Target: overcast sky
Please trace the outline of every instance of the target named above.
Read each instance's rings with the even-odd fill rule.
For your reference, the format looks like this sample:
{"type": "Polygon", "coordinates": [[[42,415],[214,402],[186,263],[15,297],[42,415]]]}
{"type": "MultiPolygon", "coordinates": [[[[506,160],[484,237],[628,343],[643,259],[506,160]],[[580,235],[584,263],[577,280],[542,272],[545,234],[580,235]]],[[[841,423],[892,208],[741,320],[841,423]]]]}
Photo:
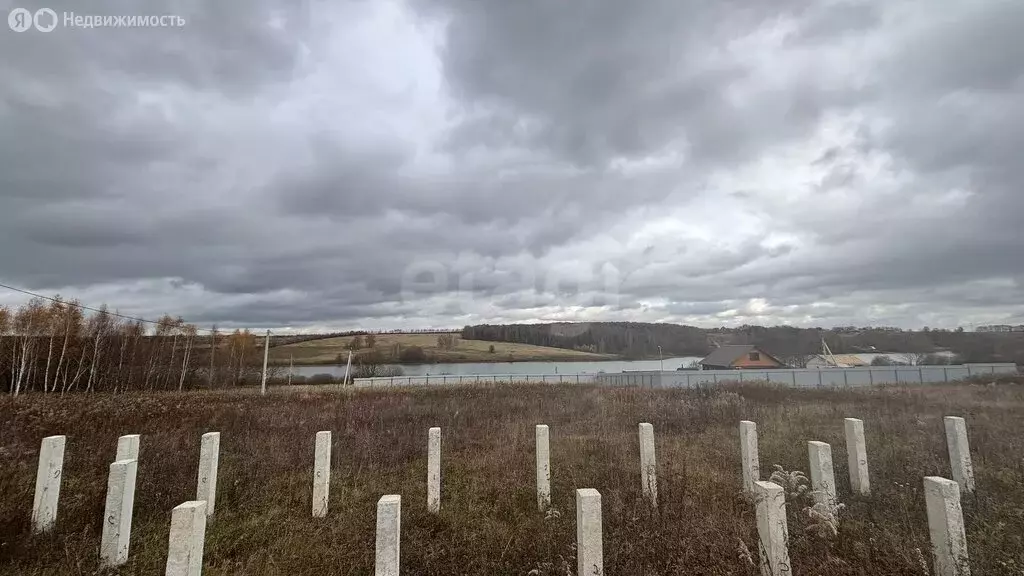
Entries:
{"type": "MultiPolygon", "coordinates": [[[[587,320],[671,321],[706,326],[742,324],[960,326],[1024,321],[1024,4],[1018,0],[361,0],[22,1],[0,0],[5,15],[16,5],[87,15],[178,15],[183,27],[0,31],[0,282],[148,317],[167,312],[201,324],[304,329],[451,327],[484,322],[587,320]]],[[[0,304],[20,304],[25,297],[2,291],[0,304]]]]}

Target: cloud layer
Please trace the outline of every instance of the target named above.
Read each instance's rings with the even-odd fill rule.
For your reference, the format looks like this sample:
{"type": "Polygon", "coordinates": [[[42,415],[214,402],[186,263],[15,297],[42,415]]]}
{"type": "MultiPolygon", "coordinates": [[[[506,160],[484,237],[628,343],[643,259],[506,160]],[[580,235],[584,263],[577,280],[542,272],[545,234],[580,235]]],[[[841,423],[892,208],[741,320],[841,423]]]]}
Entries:
{"type": "MultiPolygon", "coordinates": [[[[183,27],[0,31],[0,281],[148,317],[171,311],[197,323],[298,329],[457,326],[469,323],[550,320],[674,321],[708,326],[743,324],[953,326],[1024,320],[1024,40],[1024,4],[1010,0],[826,0],[775,0],[759,3],[658,0],[633,5],[611,0],[456,0],[147,2],[100,0],[88,8],[65,0],[45,4],[60,14],[173,14],[186,19],[183,27]]],[[[0,303],[17,304],[23,297],[6,293],[0,303]]]]}

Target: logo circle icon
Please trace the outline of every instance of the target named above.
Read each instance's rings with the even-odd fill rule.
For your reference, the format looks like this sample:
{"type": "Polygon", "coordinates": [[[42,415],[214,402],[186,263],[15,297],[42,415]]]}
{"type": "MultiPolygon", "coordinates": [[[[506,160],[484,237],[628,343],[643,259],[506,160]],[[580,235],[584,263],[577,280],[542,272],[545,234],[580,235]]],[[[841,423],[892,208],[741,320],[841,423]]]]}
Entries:
{"type": "Polygon", "coordinates": [[[9,27],[16,32],[25,32],[34,24],[34,16],[30,11],[24,8],[14,8],[9,12],[8,19],[9,27]]]}
{"type": "Polygon", "coordinates": [[[41,32],[50,32],[56,28],[57,24],[57,15],[55,11],[49,8],[43,8],[36,11],[33,17],[34,26],[41,32]],[[40,16],[49,16],[49,18],[44,20],[40,16]]]}

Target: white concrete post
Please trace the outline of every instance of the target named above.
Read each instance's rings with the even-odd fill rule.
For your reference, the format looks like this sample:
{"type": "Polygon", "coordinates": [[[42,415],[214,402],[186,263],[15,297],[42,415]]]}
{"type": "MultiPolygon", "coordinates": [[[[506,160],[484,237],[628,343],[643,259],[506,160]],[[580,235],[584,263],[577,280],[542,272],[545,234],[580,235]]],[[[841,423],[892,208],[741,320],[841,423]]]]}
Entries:
{"type": "Polygon", "coordinates": [[[551,503],[550,469],[549,427],[547,425],[536,425],[535,429],[536,443],[536,468],[537,498],[538,508],[541,512],[545,512],[549,508],[551,503]]]}
{"type": "Polygon", "coordinates": [[[119,436],[116,452],[115,461],[132,460],[137,460],[139,455],[140,439],[140,435],[135,434],[119,436]]]}
{"type": "Polygon", "coordinates": [[[34,531],[38,533],[50,530],[54,525],[56,521],[62,476],[62,472],[66,437],[61,435],[47,437],[42,440],[39,457],[33,507],[32,522],[34,531]]]}
{"type": "Polygon", "coordinates": [[[316,434],[315,440],[314,471],[312,498],[312,516],[321,518],[326,516],[328,511],[331,464],[331,451],[332,437],[330,431],[321,431],[316,434]]]}
{"type": "Polygon", "coordinates": [[[967,434],[966,424],[964,418],[947,416],[944,421],[948,452],[952,473],[952,479],[957,482],[963,492],[972,493],[975,488],[974,475],[967,434]]]}
{"type": "Polygon", "coordinates": [[[261,394],[266,395],[267,372],[269,349],[270,336],[271,332],[267,329],[265,339],[265,344],[262,373],[261,386],[261,394]]]}
{"type": "Polygon", "coordinates": [[[756,425],[753,421],[740,421],[740,430],[741,455],[743,488],[746,493],[753,494],[754,488],[754,483],[760,480],[760,472],[758,446],[758,439],[756,425]]]}
{"type": "Polygon", "coordinates": [[[109,471],[100,549],[101,563],[105,566],[119,566],[127,561],[129,550],[137,470],[137,459],[118,460],[110,465],[109,471]]]}
{"type": "Polygon", "coordinates": [[[578,576],[604,576],[603,563],[601,496],[597,489],[576,489],[577,547],[578,562],[577,571],[578,576]]]}
{"type": "Polygon", "coordinates": [[[207,516],[213,515],[215,508],[216,492],[219,458],[220,432],[209,432],[202,435],[201,443],[196,500],[207,502],[204,509],[207,516]]]}
{"type": "Polygon", "coordinates": [[[792,576],[788,551],[788,529],[786,517],[785,495],[782,487],[771,482],[757,481],[754,485],[754,494],[756,501],[756,515],[758,528],[760,565],[762,576],[792,576]]]}
{"type": "Polygon", "coordinates": [[[652,507],[657,508],[657,472],[653,425],[649,423],[640,423],[639,427],[640,459],[642,490],[643,497],[649,501],[652,507]]]}
{"type": "Polygon", "coordinates": [[[852,492],[865,496],[870,493],[870,485],[863,423],[861,419],[845,418],[844,423],[849,472],[852,492]]]}
{"type": "Polygon", "coordinates": [[[818,503],[824,503],[834,507],[837,503],[835,481],[831,446],[827,443],[816,441],[809,441],[808,446],[811,482],[814,501],[818,503]]]}
{"type": "Polygon", "coordinates": [[[401,495],[385,495],[380,498],[377,505],[376,545],[375,552],[375,571],[374,576],[399,576],[400,551],[401,495]]]}
{"type": "Polygon", "coordinates": [[[934,567],[934,575],[939,576],[969,576],[970,572],[965,531],[960,500],[960,487],[958,483],[941,477],[925,477],[923,481],[925,494],[930,537],[934,567]]]}
{"type": "Polygon", "coordinates": [[[172,511],[165,576],[201,576],[202,571],[207,512],[205,501],[189,501],[175,507],[172,511]]]}
{"type": "Polygon", "coordinates": [[[431,427],[428,433],[428,460],[427,483],[427,508],[430,513],[438,513],[440,509],[441,471],[441,429],[438,427],[431,427]]]}

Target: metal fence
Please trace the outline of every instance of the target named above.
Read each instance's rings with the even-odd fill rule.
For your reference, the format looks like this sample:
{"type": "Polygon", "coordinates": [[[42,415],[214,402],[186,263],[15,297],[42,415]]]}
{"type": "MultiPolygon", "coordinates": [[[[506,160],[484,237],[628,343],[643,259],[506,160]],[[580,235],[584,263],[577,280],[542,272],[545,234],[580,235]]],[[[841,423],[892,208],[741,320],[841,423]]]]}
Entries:
{"type": "Polygon", "coordinates": [[[1017,374],[1017,366],[1012,363],[992,363],[943,366],[898,366],[843,368],[749,370],[716,370],[664,372],[652,371],[597,375],[596,381],[602,385],[645,386],[659,388],[691,387],[725,382],[764,381],[796,387],[860,387],[884,384],[927,383],[943,383],[986,374],[1017,374]]]}
{"type": "Polygon", "coordinates": [[[477,374],[475,375],[444,375],[359,378],[354,379],[354,386],[359,387],[415,386],[451,385],[481,383],[520,383],[525,382],[548,383],[587,384],[596,383],[597,374],[511,374],[493,375],[477,374]]]}
{"type": "Polygon", "coordinates": [[[691,387],[726,382],[763,381],[797,387],[858,387],[884,384],[937,383],[953,381],[977,375],[1018,373],[1014,363],[992,363],[943,366],[898,366],[843,368],[799,369],[677,371],[666,372],[652,371],[588,374],[558,374],[444,375],[359,378],[354,380],[355,387],[366,388],[400,386],[426,386],[483,383],[512,383],[531,382],[536,383],[597,384],[617,386],[639,386],[657,388],[691,387]]]}

